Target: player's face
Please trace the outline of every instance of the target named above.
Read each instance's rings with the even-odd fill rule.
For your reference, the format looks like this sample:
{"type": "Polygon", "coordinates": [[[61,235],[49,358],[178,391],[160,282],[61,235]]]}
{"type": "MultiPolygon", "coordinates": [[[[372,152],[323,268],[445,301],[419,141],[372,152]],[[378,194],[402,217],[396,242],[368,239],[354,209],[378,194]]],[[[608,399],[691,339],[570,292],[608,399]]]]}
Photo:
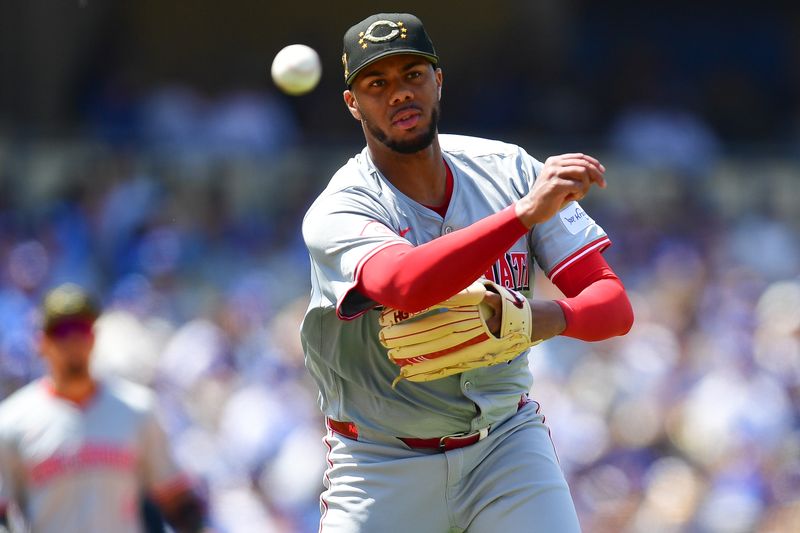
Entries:
{"type": "Polygon", "coordinates": [[[428,147],[436,136],[440,111],[439,101],[441,93],[442,73],[424,58],[413,55],[399,54],[382,59],[368,66],[354,81],[350,90],[345,91],[344,99],[352,115],[362,122],[366,135],[376,140],[393,151],[406,154],[415,153],[428,147]]]}
{"type": "Polygon", "coordinates": [[[47,362],[52,373],[63,379],[85,378],[89,375],[90,357],[94,344],[95,339],[91,322],[81,321],[61,323],[42,335],[40,343],[40,351],[47,362]]]}

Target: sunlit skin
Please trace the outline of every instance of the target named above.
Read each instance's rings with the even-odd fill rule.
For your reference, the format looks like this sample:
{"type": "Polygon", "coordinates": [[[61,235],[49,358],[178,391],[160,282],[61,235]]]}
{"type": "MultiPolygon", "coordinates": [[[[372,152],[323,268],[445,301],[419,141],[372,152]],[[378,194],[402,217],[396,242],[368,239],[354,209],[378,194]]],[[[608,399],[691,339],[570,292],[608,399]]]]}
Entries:
{"type": "Polygon", "coordinates": [[[442,84],[442,71],[420,56],[405,54],[398,54],[376,61],[357,76],[351,87],[343,93],[345,103],[352,116],[361,123],[369,150],[374,163],[384,176],[406,195],[422,204],[439,205],[445,201],[446,170],[437,136],[437,126],[442,84]]]}
{"type": "Polygon", "coordinates": [[[48,368],[53,389],[58,395],[79,403],[92,395],[96,387],[95,382],[90,373],[91,354],[95,341],[95,336],[89,325],[83,327],[71,328],[66,331],[55,333],[42,332],[39,341],[39,352],[45,361],[48,368]]]}
{"type": "MultiPolygon", "coordinates": [[[[344,102],[352,116],[361,123],[373,163],[389,181],[409,198],[426,205],[441,205],[445,202],[446,169],[438,139],[438,120],[443,81],[442,72],[423,57],[410,54],[397,54],[375,61],[358,74],[350,87],[343,94],[344,102]]],[[[529,193],[515,203],[514,209],[521,223],[530,228],[549,219],[570,201],[583,199],[593,184],[605,189],[604,166],[593,157],[579,152],[549,157],[529,193]]],[[[553,300],[531,300],[533,331],[532,338],[547,339],[564,332],[566,322],[560,306],[553,300]]],[[[486,322],[492,332],[497,333],[500,327],[501,299],[497,294],[487,293],[486,301],[496,313],[486,322]]]]}

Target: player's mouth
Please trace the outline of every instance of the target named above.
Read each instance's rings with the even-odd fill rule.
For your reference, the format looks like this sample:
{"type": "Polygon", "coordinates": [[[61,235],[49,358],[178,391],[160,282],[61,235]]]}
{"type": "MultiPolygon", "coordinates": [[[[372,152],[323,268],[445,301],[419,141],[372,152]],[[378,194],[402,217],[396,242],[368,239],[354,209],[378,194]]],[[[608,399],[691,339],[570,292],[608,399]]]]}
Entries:
{"type": "Polygon", "coordinates": [[[401,128],[402,129],[410,129],[417,125],[422,115],[421,110],[413,106],[410,106],[397,111],[392,117],[392,126],[401,128]]]}

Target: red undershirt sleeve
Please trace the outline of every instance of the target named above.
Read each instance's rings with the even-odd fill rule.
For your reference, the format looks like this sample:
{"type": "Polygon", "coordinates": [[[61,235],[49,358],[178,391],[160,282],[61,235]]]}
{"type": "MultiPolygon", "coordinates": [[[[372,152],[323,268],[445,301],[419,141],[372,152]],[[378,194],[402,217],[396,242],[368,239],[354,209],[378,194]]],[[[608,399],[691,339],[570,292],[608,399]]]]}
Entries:
{"type": "Polygon", "coordinates": [[[483,275],[489,267],[521,237],[529,231],[517,217],[513,205],[467,227],[418,246],[400,244],[383,249],[368,259],[363,265],[354,289],[376,302],[408,312],[416,312],[449,298],[483,275]]]}
{"type": "Polygon", "coordinates": [[[565,315],[566,327],[562,335],[588,341],[597,341],[626,334],[632,326],[634,317],[632,308],[623,285],[602,256],[599,251],[594,251],[564,269],[554,281],[555,285],[568,297],[557,301],[565,315]]]}
{"type": "MultiPolygon", "coordinates": [[[[513,243],[527,232],[511,207],[465,228],[416,247],[410,245],[400,244],[382,249],[363,264],[354,289],[375,302],[409,312],[417,312],[448,298],[482,275],[513,243]]],[[[633,324],[633,311],[623,285],[599,252],[595,250],[560,272],[554,282],[568,298],[556,301],[564,312],[567,325],[562,335],[589,341],[596,341],[627,333],[633,324]]]]}

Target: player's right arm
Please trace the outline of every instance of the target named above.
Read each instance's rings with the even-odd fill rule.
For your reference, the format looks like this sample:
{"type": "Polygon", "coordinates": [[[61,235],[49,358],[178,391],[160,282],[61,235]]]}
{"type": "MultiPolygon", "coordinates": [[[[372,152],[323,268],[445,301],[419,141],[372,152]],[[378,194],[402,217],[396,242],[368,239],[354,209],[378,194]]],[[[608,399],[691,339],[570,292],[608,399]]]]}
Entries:
{"type": "Polygon", "coordinates": [[[341,191],[310,209],[303,226],[304,238],[314,261],[321,274],[334,289],[333,299],[337,302],[337,311],[342,319],[353,318],[368,308],[379,304],[410,312],[416,312],[454,295],[485,273],[488,268],[535,224],[549,219],[566,203],[585,194],[593,182],[605,187],[602,174],[605,170],[595,158],[581,154],[567,154],[549,158],[538,174],[529,193],[514,204],[467,227],[418,246],[413,245],[392,231],[390,218],[378,201],[354,192],[341,191]]]}
{"type": "MultiPolygon", "coordinates": [[[[548,158],[538,174],[529,193],[507,209],[478,221],[470,226],[416,247],[408,245],[379,252],[366,261],[356,289],[382,304],[408,312],[419,311],[450,297],[477,279],[504,253],[534,225],[549,220],[567,203],[582,198],[594,183],[605,188],[604,167],[594,158],[584,154],[566,154],[548,158]]],[[[558,309],[552,306],[553,316],[558,317],[558,309]]],[[[554,322],[554,331],[559,325],[554,322]]]]}

